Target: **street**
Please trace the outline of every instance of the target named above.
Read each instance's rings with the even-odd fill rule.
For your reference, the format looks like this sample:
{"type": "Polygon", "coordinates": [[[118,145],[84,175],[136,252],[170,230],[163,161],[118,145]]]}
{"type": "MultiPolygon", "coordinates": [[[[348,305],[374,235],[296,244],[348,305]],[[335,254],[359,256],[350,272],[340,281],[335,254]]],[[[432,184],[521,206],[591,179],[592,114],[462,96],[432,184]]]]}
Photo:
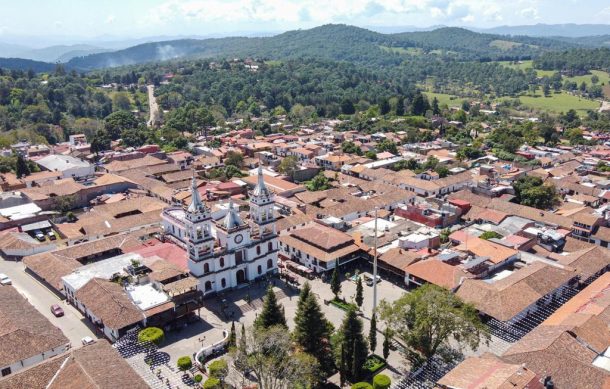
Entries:
{"type": "Polygon", "coordinates": [[[40,312],[49,319],[52,324],[61,329],[64,334],[70,341],[73,348],[81,347],[81,339],[86,336],[96,339],[97,337],[88,326],[83,316],[72,306],[61,300],[53,293],[31,276],[24,271],[23,263],[3,260],[0,263],[0,273],[6,273],[12,280],[13,286],[40,312]],[[56,317],[51,313],[50,308],[51,304],[57,304],[61,306],[65,313],[63,317],[56,317]]]}

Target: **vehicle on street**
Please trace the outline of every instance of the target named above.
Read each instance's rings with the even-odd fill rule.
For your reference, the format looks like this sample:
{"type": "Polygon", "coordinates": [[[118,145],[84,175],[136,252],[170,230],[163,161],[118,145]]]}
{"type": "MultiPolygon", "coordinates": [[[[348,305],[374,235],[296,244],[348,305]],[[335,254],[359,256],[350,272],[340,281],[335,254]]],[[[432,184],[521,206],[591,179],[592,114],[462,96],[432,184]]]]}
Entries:
{"type": "Polygon", "coordinates": [[[39,241],[43,241],[45,240],[45,236],[42,231],[38,230],[35,231],[35,236],[39,241]]]}
{"type": "Polygon", "coordinates": [[[0,273],[0,284],[3,285],[12,285],[12,281],[6,274],[2,273],[0,273]]]}
{"type": "MultiPolygon", "coordinates": [[[[372,287],[373,285],[373,277],[371,277],[367,275],[365,275],[365,281],[367,285],[372,287]]],[[[381,277],[379,276],[377,276],[377,283],[378,285],[381,281],[381,277]]]]}
{"type": "Polygon", "coordinates": [[[64,310],[57,304],[53,304],[51,307],[51,312],[55,315],[53,316],[59,317],[64,316],[64,310]]]}
{"type": "Polygon", "coordinates": [[[81,339],[81,343],[84,345],[89,345],[95,343],[94,339],[88,336],[86,336],[81,339]]]}

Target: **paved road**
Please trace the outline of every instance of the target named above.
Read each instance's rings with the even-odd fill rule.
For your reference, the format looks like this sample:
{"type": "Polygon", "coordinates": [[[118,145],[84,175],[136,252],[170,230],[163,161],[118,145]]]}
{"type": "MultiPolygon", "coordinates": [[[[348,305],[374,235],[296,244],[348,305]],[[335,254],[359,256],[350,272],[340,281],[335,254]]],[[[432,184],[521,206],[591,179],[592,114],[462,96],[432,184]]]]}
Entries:
{"type": "Polygon", "coordinates": [[[148,127],[153,127],[156,123],[160,121],[159,112],[159,108],[156,99],[154,95],[154,85],[147,85],[148,94],[149,108],[149,119],[147,123],[148,127]]]}
{"type": "Polygon", "coordinates": [[[21,262],[5,261],[0,259],[0,272],[7,274],[12,280],[13,285],[33,306],[53,323],[57,327],[61,329],[64,334],[72,343],[72,347],[76,348],[81,346],[81,339],[86,336],[97,338],[86,323],[84,318],[74,307],[59,299],[59,297],[50,291],[40,283],[24,271],[24,267],[21,262]],[[51,304],[59,304],[63,309],[66,314],[62,317],[56,318],[50,311],[51,304]]]}

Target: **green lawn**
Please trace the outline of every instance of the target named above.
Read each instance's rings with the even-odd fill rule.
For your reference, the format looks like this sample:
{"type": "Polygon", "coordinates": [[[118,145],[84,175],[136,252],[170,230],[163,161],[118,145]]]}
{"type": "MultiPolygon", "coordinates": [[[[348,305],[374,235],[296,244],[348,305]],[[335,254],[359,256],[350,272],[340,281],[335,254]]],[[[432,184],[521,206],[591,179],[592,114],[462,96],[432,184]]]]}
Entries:
{"type": "Polygon", "coordinates": [[[598,101],[594,101],[567,94],[565,91],[557,94],[553,93],[548,98],[537,93],[536,97],[527,95],[519,96],[519,99],[523,105],[527,106],[534,109],[542,110],[557,113],[566,112],[571,109],[575,109],[579,114],[584,115],[589,110],[594,110],[599,108],[600,104],[598,101]]]}
{"type": "Polygon", "coordinates": [[[564,80],[568,80],[576,82],[579,86],[583,81],[588,85],[592,84],[591,83],[591,78],[593,75],[597,75],[599,79],[598,85],[603,83],[607,85],[610,81],[610,76],[607,72],[595,70],[591,70],[591,74],[581,76],[569,77],[563,77],[564,80]]]}
{"type": "Polygon", "coordinates": [[[430,102],[431,102],[435,96],[439,102],[440,107],[445,104],[449,107],[456,106],[460,107],[465,98],[461,98],[454,95],[440,93],[426,92],[422,92],[426,96],[430,102]]]}

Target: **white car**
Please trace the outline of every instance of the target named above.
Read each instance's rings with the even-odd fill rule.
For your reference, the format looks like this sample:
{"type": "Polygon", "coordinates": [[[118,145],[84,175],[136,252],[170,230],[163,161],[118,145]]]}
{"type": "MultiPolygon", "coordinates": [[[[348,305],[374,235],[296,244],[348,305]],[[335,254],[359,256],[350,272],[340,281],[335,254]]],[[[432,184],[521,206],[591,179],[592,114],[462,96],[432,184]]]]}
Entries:
{"type": "Polygon", "coordinates": [[[83,338],[82,337],[81,341],[83,345],[89,345],[95,343],[94,339],[88,336],[87,336],[83,338]]]}
{"type": "Polygon", "coordinates": [[[0,273],[0,284],[3,285],[12,285],[12,281],[6,274],[2,273],[0,273]]]}

